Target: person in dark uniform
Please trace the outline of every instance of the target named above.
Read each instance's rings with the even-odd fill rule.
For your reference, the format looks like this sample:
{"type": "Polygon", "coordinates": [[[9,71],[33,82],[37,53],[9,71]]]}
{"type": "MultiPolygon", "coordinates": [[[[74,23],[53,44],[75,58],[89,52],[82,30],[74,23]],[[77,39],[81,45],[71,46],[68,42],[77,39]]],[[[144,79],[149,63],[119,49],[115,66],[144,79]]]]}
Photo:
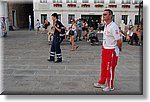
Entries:
{"type": "Polygon", "coordinates": [[[50,55],[50,59],[48,59],[48,61],[57,63],[62,62],[62,58],[60,45],[60,41],[61,37],[60,38],[61,29],[63,26],[61,22],[59,21],[58,20],[58,14],[57,13],[53,13],[52,15],[53,25],[54,29],[55,27],[54,32],[53,39],[51,47],[50,55]],[[56,52],[57,59],[55,62],[55,54],[56,52]]]}

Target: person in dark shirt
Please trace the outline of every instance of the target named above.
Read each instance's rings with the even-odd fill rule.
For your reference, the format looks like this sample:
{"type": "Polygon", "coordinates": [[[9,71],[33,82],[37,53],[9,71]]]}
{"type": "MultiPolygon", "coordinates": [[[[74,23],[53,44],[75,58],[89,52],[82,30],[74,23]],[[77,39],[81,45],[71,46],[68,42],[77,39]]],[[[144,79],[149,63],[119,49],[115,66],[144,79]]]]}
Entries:
{"type": "Polygon", "coordinates": [[[48,32],[48,26],[50,26],[50,22],[46,19],[44,23],[44,27],[46,32],[48,32]]]}
{"type": "Polygon", "coordinates": [[[48,59],[48,61],[57,63],[62,62],[62,58],[60,44],[60,39],[61,39],[60,35],[61,31],[61,28],[64,27],[60,21],[58,21],[58,14],[57,13],[53,13],[52,15],[53,25],[54,29],[55,27],[54,32],[53,39],[50,52],[50,59],[48,59]],[[55,54],[56,52],[57,60],[58,61],[55,61],[55,54]]]}
{"type": "Polygon", "coordinates": [[[94,42],[97,46],[99,44],[98,37],[96,31],[95,32],[94,27],[91,27],[90,29],[91,31],[89,35],[89,38],[91,42],[91,45],[94,45],[94,42]]]}

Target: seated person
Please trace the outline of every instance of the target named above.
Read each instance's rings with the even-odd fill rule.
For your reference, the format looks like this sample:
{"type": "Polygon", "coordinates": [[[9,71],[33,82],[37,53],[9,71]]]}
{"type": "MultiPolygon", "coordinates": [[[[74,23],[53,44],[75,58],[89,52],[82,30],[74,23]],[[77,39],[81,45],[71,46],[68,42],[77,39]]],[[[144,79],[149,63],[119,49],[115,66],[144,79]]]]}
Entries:
{"type": "Polygon", "coordinates": [[[89,34],[89,38],[91,42],[91,45],[95,44],[94,43],[94,41],[97,46],[99,44],[98,41],[99,43],[98,38],[96,31],[95,32],[94,27],[91,27],[90,30],[91,30],[89,34]]]}

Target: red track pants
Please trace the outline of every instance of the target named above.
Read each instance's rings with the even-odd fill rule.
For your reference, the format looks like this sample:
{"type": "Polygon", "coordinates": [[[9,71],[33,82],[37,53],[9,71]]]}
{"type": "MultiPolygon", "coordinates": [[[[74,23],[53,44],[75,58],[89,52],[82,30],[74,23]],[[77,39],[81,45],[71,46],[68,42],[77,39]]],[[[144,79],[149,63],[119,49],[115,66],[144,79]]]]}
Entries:
{"type": "Polygon", "coordinates": [[[99,84],[105,84],[107,78],[107,84],[109,88],[114,88],[114,80],[115,68],[117,64],[118,56],[116,56],[116,54],[115,49],[106,49],[102,48],[102,56],[101,71],[99,84]]]}

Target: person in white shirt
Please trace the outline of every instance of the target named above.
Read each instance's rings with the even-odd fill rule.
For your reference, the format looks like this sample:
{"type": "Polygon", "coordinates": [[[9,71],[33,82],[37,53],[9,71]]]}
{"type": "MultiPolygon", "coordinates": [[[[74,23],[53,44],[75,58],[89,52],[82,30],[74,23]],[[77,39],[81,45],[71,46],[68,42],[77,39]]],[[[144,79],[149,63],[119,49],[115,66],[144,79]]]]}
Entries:
{"type": "Polygon", "coordinates": [[[130,27],[127,33],[128,44],[131,43],[129,44],[133,45],[133,41],[134,37],[133,39],[134,31],[134,27],[132,27],[134,26],[130,27]]]}
{"type": "Polygon", "coordinates": [[[116,68],[119,53],[119,49],[120,51],[122,46],[121,37],[119,31],[119,29],[117,25],[112,20],[113,13],[112,10],[108,9],[105,9],[103,13],[103,18],[106,24],[104,30],[103,37],[104,41],[103,39],[102,52],[102,59],[101,68],[100,79],[98,83],[94,83],[94,87],[99,88],[103,88],[103,91],[110,91],[114,90],[114,80],[115,66],[116,68]],[[107,82],[107,86],[105,86],[106,80],[107,82]]]}
{"type": "Polygon", "coordinates": [[[38,33],[40,29],[40,22],[38,18],[35,26],[36,26],[36,33],[38,33]]]}

